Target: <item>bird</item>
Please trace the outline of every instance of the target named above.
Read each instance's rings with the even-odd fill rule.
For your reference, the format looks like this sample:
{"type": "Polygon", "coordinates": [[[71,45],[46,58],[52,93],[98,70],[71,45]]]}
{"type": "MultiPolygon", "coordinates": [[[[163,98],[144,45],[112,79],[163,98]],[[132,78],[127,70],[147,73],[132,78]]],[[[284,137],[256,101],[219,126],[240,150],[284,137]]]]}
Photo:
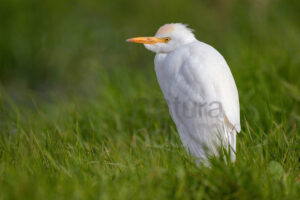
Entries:
{"type": "Polygon", "coordinates": [[[236,161],[236,134],[241,131],[239,97],[237,87],[229,66],[222,55],[213,47],[203,42],[197,40],[192,29],[185,24],[179,23],[172,23],[161,26],[153,37],[136,37],[125,40],[128,42],[144,44],[145,48],[156,53],[154,60],[156,77],[165,99],[168,105],[170,115],[175,124],[182,143],[187,153],[195,157],[198,163],[206,163],[213,156],[220,156],[220,149],[226,150],[229,154],[232,162],[236,161]]]}

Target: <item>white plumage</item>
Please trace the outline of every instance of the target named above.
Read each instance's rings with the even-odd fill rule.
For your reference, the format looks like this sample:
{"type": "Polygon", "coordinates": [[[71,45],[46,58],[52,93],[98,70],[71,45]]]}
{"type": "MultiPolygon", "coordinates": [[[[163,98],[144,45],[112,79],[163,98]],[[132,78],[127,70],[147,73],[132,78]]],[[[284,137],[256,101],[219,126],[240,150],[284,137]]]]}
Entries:
{"type": "Polygon", "coordinates": [[[228,66],[225,60],[220,53],[210,46],[197,40],[194,36],[192,30],[179,23],[174,24],[166,24],[159,29],[154,37],[144,37],[132,38],[128,40],[129,42],[144,43],[146,48],[156,53],[155,60],[155,70],[160,87],[167,102],[171,116],[176,125],[183,144],[188,152],[195,156],[201,161],[206,160],[207,156],[212,154],[217,156],[218,148],[222,145],[232,151],[231,158],[235,161],[236,141],[236,133],[240,131],[240,114],[238,94],[234,79],[228,66]]]}

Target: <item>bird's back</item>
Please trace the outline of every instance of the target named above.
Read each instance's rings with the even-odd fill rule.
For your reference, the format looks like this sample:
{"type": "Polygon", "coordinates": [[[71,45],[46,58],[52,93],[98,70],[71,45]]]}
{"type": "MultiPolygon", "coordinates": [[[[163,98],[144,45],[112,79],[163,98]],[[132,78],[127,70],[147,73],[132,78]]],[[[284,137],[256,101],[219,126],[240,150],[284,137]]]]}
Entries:
{"type": "Polygon", "coordinates": [[[206,149],[216,154],[217,148],[221,142],[228,144],[235,150],[235,134],[240,131],[240,121],[238,92],[231,72],[224,58],[212,47],[204,43],[198,41],[183,46],[168,54],[157,54],[155,58],[155,69],[159,84],[167,101],[171,115],[176,125],[183,143],[187,150],[200,159],[206,158],[206,149]]]}

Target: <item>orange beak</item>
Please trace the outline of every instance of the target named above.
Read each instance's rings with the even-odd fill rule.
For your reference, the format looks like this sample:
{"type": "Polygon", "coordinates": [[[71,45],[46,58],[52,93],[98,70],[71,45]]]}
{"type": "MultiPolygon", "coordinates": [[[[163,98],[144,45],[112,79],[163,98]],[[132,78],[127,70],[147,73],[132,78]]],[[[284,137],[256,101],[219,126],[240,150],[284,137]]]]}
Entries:
{"type": "Polygon", "coordinates": [[[125,40],[128,42],[138,43],[149,44],[164,43],[165,43],[165,40],[160,38],[154,37],[134,37],[136,38],[132,38],[125,40]]]}

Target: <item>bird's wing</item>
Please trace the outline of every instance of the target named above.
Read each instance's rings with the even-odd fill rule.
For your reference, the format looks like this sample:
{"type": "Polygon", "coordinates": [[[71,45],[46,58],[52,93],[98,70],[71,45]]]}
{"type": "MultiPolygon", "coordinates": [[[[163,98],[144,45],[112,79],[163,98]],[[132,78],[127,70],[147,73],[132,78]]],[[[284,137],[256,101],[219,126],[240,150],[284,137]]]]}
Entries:
{"type": "Polygon", "coordinates": [[[206,109],[206,114],[214,117],[222,111],[223,122],[231,129],[235,129],[238,133],[240,130],[240,119],[238,95],[235,83],[229,68],[221,55],[213,51],[213,59],[204,59],[195,55],[190,55],[185,59],[183,59],[182,65],[178,71],[177,75],[173,80],[171,84],[170,96],[185,105],[178,106],[175,108],[173,104],[173,109],[170,109],[172,116],[176,124],[180,124],[187,127],[181,127],[186,130],[190,130],[190,134],[197,134],[199,127],[204,125],[209,121],[213,123],[218,119],[212,120],[199,115],[203,114],[204,109],[206,109]],[[191,117],[195,116],[195,112],[198,117],[191,117]],[[178,108],[182,108],[181,112],[178,108]],[[196,108],[194,103],[197,103],[196,108]]]}

